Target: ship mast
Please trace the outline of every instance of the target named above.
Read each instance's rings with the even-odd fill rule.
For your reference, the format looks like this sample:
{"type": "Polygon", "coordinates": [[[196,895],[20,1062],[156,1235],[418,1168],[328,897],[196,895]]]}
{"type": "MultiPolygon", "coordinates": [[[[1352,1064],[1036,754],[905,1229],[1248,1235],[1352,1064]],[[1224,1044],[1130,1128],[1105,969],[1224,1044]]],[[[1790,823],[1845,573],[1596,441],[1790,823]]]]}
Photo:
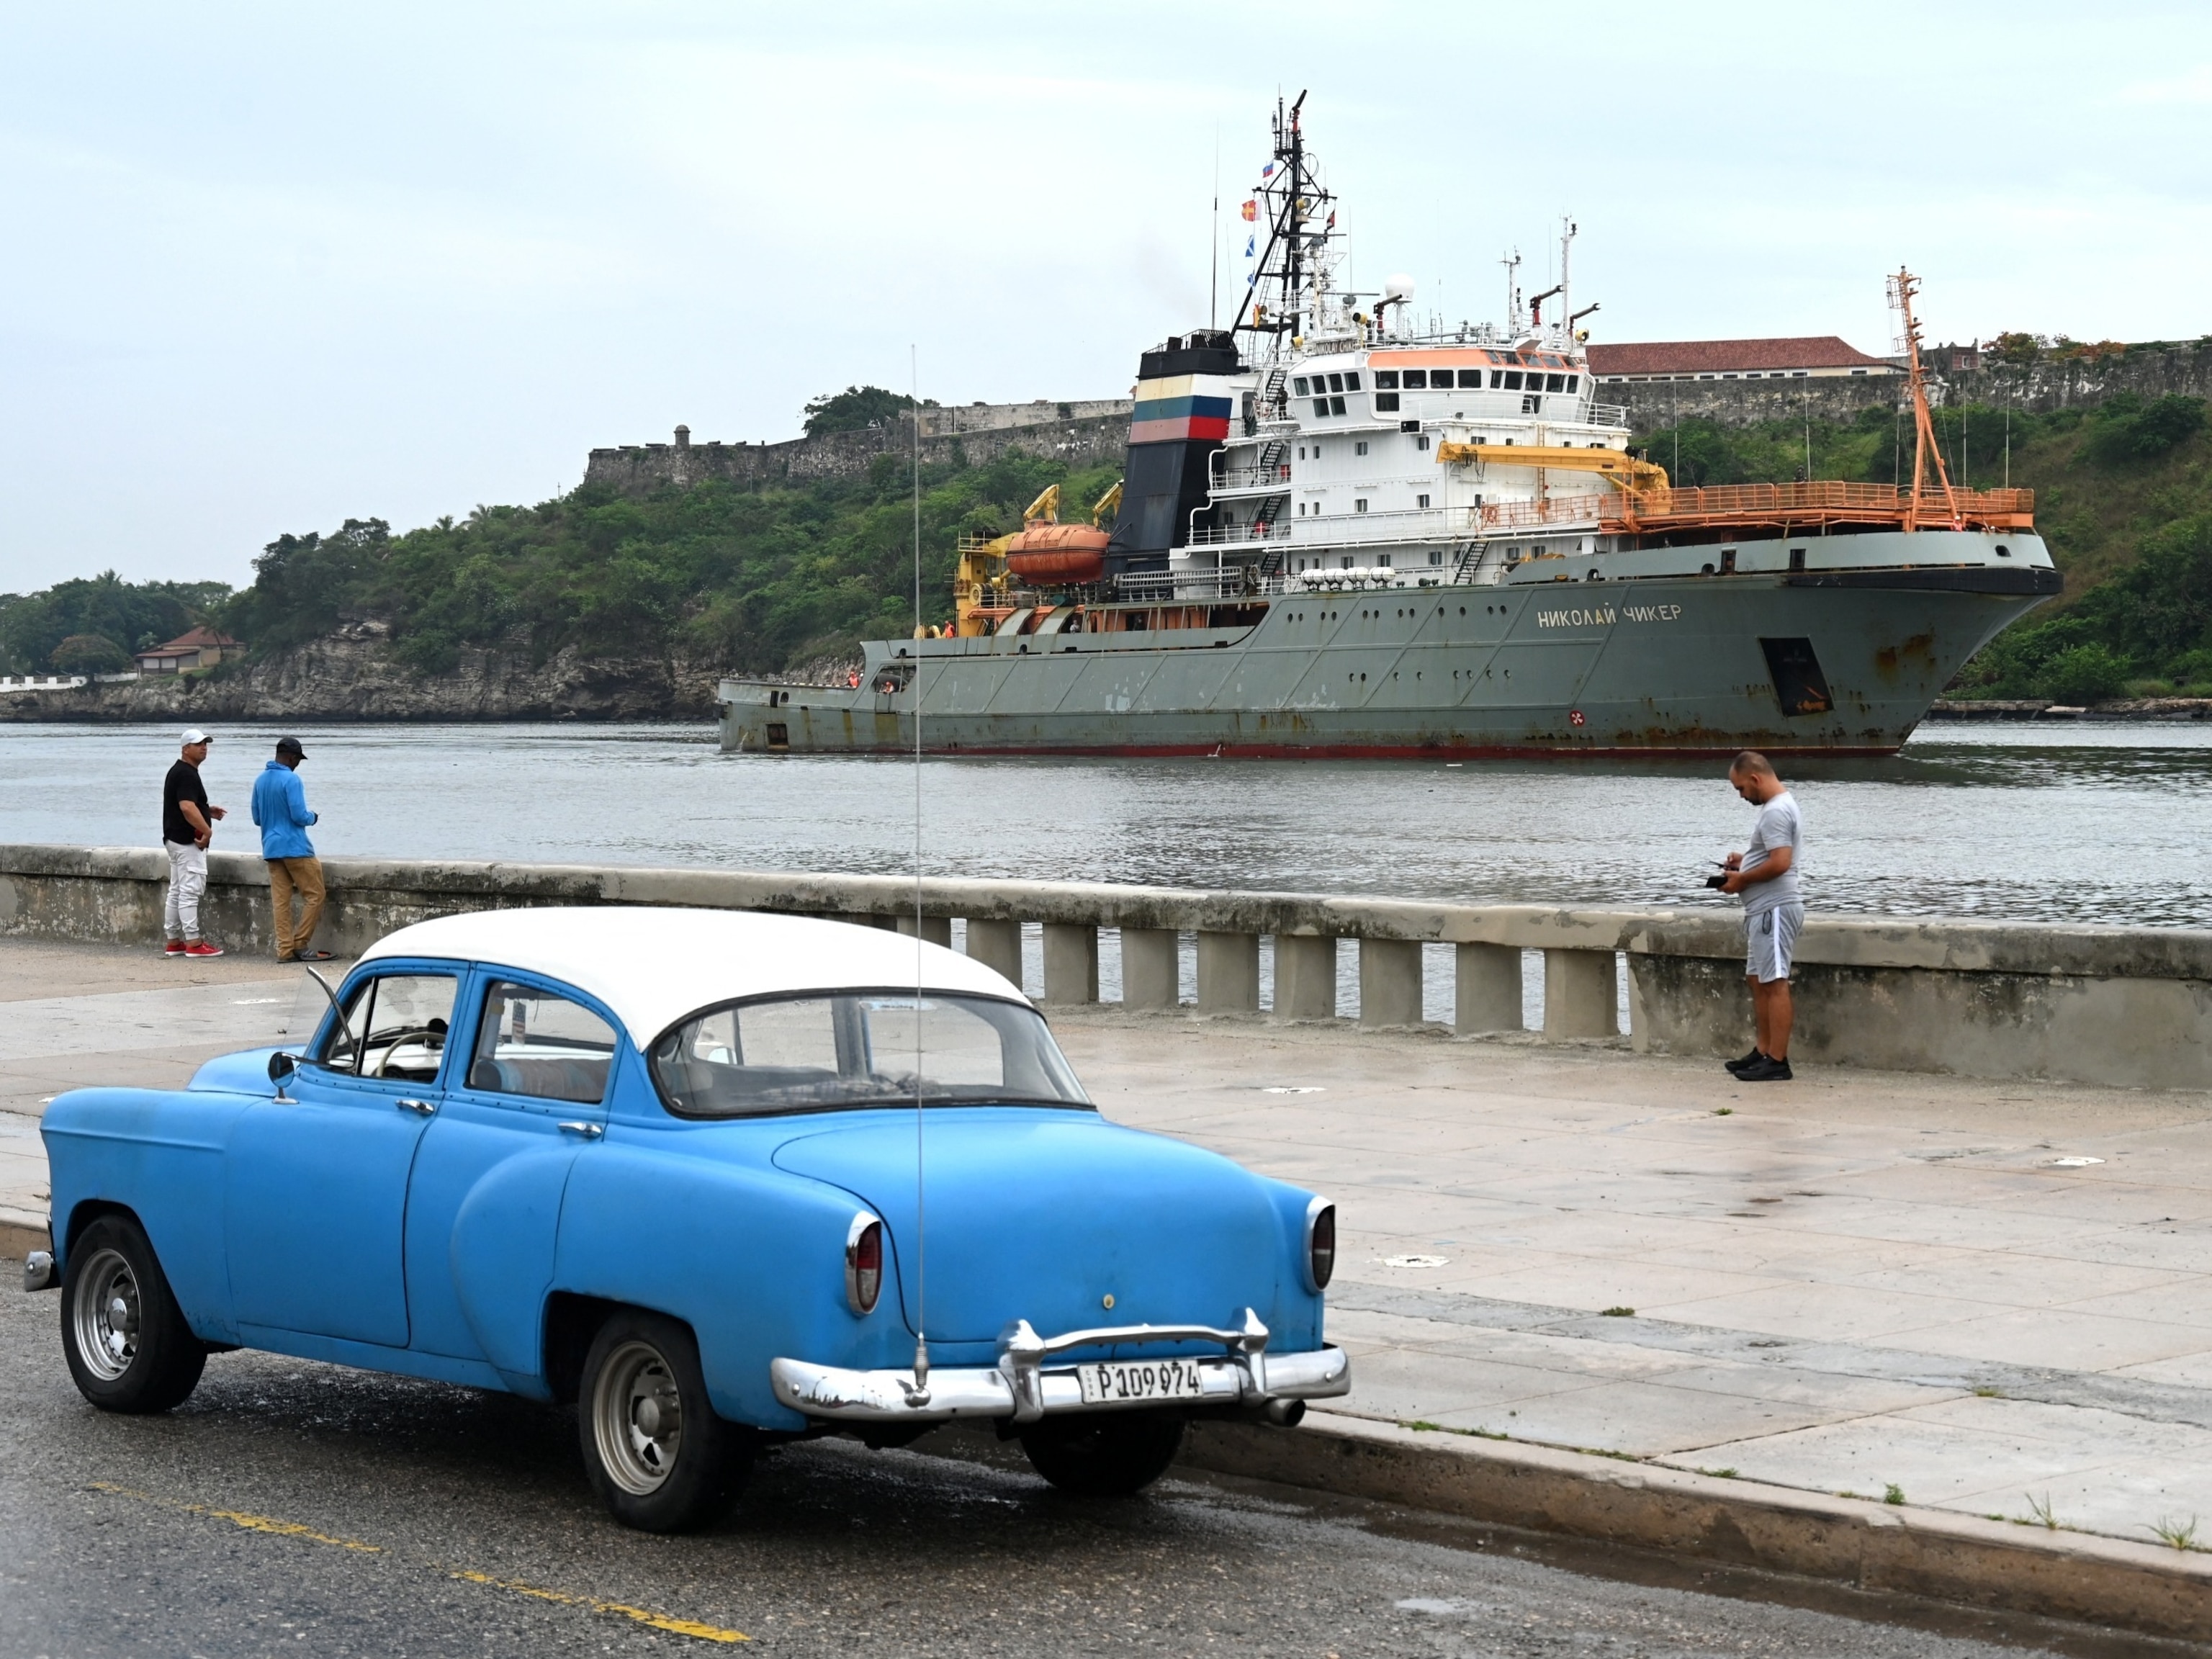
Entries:
{"type": "Polygon", "coordinates": [[[1273,120],[1273,161],[1246,207],[1255,221],[1263,204],[1269,228],[1265,247],[1253,276],[1250,291],[1232,332],[1275,336],[1279,342],[1302,338],[1323,319],[1321,287],[1331,265],[1327,246],[1336,235],[1331,195],[1314,179],[1304,145],[1302,112],[1305,91],[1285,108],[1279,100],[1273,120]],[[1320,218],[1322,228],[1310,232],[1309,225],[1320,218]]]}
{"type": "Polygon", "coordinates": [[[1909,369],[1909,392],[1916,422],[1916,453],[1911,495],[1902,527],[1908,532],[1918,529],[1921,517],[1926,465],[1932,454],[1944,499],[1947,520],[1955,526],[1961,522],[1959,506],[1952,488],[1940,445],[1935,441],[1921,358],[1919,327],[1911,302],[1920,286],[1919,280],[1902,267],[1887,280],[1889,303],[1902,314],[1902,337],[1909,369]]]}

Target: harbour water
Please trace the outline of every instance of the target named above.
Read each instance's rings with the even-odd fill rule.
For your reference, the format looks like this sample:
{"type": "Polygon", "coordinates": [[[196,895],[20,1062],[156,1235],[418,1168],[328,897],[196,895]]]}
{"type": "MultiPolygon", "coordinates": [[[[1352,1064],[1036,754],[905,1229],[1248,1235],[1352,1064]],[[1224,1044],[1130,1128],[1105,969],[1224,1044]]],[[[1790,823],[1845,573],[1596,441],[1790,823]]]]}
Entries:
{"type": "MultiPolygon", "coordinates": [[[[933,873],[1589,904],[1721,903],[1699,885],[1711,860],[1742,844],[1751,817],[1711,765],[1676,763],[1416,763],[930,759],[921,771],[921,855],[933,873]]],[[[910,762],[720,753],[710,726],[476,726],[307,727],[304,778],[324,854],[630,865],[902,872],[913,868],[917,784],[910,762]]],[[[2212,727],[2191,724],[1927,725],[1897,758],[1806,763],[1791,773],[1807,819],[1807,884],[1816,909],[2177,927],[2212,927],[2212,727]]],[[[155,846],[160,780],[177,746],[166,726],[0,726],[0,841],[155,846]]],[[[278,730],[223,727],[205,771],[213,799],[233,809],[216,846],[255,851],[246,799],[278,730]]]]}

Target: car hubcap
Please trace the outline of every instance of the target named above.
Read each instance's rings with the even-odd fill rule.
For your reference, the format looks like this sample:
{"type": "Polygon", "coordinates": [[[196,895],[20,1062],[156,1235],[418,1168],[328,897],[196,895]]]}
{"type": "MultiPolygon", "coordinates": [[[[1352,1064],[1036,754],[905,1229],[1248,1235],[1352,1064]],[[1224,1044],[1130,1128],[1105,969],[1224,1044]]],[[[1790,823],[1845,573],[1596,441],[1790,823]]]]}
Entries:
{"type": "Polygon", "coordinates": [[[673,1471],[680,1449],[683,1408],[676,1380],[665,1358],[647,1343],[632,1340],[617,1347],[601,1369],[593,1399],[594,1434],[603,1466],[617,1486],[641,1497],[656,1491],[673,1471]]]}
{"type": "Polygon", "coordinates": [[[102,1381],[119,1380],[130,1369],[138,1352],[141,1308],[139,1286],[129,1262],[119,1252],[107,1248],[98,1252],[86,1267],[74,1316],[77,1346],[86,1366],[102,1381]]]}

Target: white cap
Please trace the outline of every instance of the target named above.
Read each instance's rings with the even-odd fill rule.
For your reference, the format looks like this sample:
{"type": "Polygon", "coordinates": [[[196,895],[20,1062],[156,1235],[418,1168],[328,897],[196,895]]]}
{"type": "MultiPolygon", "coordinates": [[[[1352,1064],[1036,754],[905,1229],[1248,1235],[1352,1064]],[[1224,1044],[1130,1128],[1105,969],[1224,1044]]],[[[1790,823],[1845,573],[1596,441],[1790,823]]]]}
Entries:
{"type": "Polygon", "coordinates": [[[182,737],[182,745],[186,746],[207,744],[211,741],[210,735],[199,728],[192,727],[185,730],[182,737]]]}

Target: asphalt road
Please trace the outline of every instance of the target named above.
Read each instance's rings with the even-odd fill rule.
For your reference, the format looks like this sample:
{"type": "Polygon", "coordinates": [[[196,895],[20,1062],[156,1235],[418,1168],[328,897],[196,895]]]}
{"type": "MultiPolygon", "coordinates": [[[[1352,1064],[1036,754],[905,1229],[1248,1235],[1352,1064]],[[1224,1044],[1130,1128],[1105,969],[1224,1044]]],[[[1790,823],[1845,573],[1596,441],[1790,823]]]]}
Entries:
{"type": "MultiPolygon", "coordinates": [[[[58,1297],[0,1286],[0,1656],[542,1655],[753,1651],[840,1655],[1928,1656],[1932,1659],[2020,1651],[1979,1638],[1993,1628],[1976,1617],[1803,1594],[1608,1552],[1563,1557],[1559,1546],[1376,1507],[1205,1481],[1169,1481],[1141,1498],[1085,1504],[1060,1498],[997,1447],[963,1436],[988,1461],[868,1451],[849,1441],[791,1447],[772,1456],[734,1516],[708,1535],[660,1539],[623,1531],[602,1516],[581,1474],[572,1417],[501,1396],[243,1352],[215,1358],[192,1401],[158,1419],[106,1418],[84,1406],[60,1358],[58,1297]]],[[[2020,1626],[1995,1633],[2078,1653],[2160,1651],[2020,1626]]]]}

